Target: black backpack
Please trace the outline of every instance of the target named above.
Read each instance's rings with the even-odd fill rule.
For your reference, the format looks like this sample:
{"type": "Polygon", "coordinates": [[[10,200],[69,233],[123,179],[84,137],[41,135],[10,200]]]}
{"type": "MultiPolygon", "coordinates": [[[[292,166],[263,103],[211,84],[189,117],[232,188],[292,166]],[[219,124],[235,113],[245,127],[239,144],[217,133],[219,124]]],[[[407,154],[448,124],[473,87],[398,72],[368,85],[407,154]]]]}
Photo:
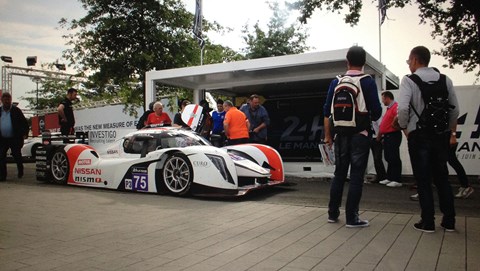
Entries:
{"type": "Polygon", "coordinates": [[[411,106],[415,113],[419,118],[416,129],[424,133],[431,135],[439,135],[444,133],[448,130],[449,124],[449,112],[451,108],[455,108],[449,104],[448,95],[449,97],[446,81],[446,76],[441,73],[438,81],[423,82],[417,74],[412,74],[407,76],[417,84],[421,92],[422,99],[424,102],[424,109],[419,115],[411,103],[411,106]]]}
{"type": "Polygon", "coordinates": [[[331,108],[331,118],[333,125],[333,131],[338,134],[345,135],[350,135],[363,130],[368,129],[370,125],[369,116],[360,81],[362,79],[370,75],[349,76],[345,75],[346,76],[337,76],[338,80],[338,83],[334,90],[331,108]]]}

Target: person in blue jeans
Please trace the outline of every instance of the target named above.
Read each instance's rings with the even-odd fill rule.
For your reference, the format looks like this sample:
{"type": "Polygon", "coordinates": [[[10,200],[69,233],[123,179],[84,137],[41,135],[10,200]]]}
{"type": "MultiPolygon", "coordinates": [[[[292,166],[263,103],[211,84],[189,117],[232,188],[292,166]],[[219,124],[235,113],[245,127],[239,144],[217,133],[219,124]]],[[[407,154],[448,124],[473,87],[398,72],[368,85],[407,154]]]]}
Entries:
{"type": "MultiPolygon", "coordinates": [[[[460,184],[457,194],[455,194],[455,198],[461,198],[465,199],[469,197],[474,191],[470,184],[464,168],[460,162],[457,157],[456,151],[458,144],[455,137],[455,140],[451,139],[450,142],[449,156],[448,163],[455,171],[460,184]]],[[[456,137],[456,132],[455,135],[456,137]]]]}
{"type": "Polygon", "coordinates": [[[454,197],[448,177],[448,171],[447,162],[449,158],[450,145],[456,142],[456,128],[459,111],[459,104],[450,78],[442,75],[432,67],[428,67],[431,55],[429,49],[423,46],[417,46],[411,50],[407,63],[411,72],[417,76],[424,82],[440,82],[435,90],[441,91],[446,88],[448,92],[448,101],[451,107],[448,113],[448,125],[443,132],[437,133],[422,122],[416,112],[422,112],[425,106],[419,86],[408,76],[404,76],[401,82],[398,103],[398,124],[408,138],[408,148],[413,172],[416,182],[421,214],[421,219],[413,225],[414,229],[428,233],[435,233],[435,208],[432,187],[432,180],[437,189],[440,210],[443,215],[440,225],[447,231],[455,231],[455,218],[454,197]]]}
{"type": "MultiPolygon", "coordinates": [[[[371,140],[370,127],[359,127],[358,131],[352,134],[336,134],[334,142],[333,141],[330,125],[331,107],[333,98],[334,90],[338,83],[338,79],[334,79],[330,84],[326,100],[323,111],[324,115],[324,123],[325,135],[324,142],[330,146],[334,143],[335,161],[335,169],[330,188],[330,197],[328,209],[328,223],[335,223],[339,221],[340,210],[345,182],[347,177],[349,166],[350,168],[350,179],[348,192],[345,209],[346,227],[350,228],[365,227],[369,226],[369,221],[360,219],[359,214],[359,205],[362,194],[364,179],[364,174],[367,166],[371,140]]],[[[371,121],[367,121],[368,125],[373,121],[377,120],[381,117],[382,111],[379,99],[377,87],[373,78],[368,76],[361,79],[360,83],[369,117],[371,121]]],[[[347,51],[347,71],[345,75],[353,77],[358,76],[363,76],[363,69],[366,59],[366,52],[362,47],[354,46],[347,51]]]]}

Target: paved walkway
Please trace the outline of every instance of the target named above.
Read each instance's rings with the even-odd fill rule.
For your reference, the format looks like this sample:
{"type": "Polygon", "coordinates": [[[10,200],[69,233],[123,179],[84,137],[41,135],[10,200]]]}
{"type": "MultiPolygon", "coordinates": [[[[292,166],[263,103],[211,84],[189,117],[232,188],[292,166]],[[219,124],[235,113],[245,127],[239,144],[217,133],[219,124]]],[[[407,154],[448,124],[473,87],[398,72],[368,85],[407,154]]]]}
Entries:
{"type": "MultiPolygon", "coordinates": [[[[419,215],[372,212],[365,212],[360,216],[371,221],[371,227],[359,229],[346,229],[343,220],[336,224],[327,223],[327,212],[326,208],[295,206],[247,201],[228,201],[182,198],[43,184],[26,184],[22,181],[10,180],[0,184],[0,270],[230,270],[449,270],[480,270],[480,217],[457,217],[457,232],[445,233],[439,226],[434,234],[421,233],[411,228],[419,215]]],[[[31,170],[26,172],[26,178],[34,178],[31,170]]]]}

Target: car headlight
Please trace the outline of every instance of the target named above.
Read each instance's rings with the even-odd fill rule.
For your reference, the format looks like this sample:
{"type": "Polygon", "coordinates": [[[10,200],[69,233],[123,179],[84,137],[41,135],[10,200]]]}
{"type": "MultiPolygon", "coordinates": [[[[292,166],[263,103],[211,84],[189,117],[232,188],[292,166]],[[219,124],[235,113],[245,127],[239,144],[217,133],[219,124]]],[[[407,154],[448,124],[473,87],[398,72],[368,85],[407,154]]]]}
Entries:
{"type": "Polygon", "coordinates": [[[230,183],[234,184],[233,178],[232,177],[229,173],[227,169],[226,164],[223,158],[224,157],[208,154],[206,154],[206,155],[215,166],[218,170],[224,179],[225,180],[230,183]]]}

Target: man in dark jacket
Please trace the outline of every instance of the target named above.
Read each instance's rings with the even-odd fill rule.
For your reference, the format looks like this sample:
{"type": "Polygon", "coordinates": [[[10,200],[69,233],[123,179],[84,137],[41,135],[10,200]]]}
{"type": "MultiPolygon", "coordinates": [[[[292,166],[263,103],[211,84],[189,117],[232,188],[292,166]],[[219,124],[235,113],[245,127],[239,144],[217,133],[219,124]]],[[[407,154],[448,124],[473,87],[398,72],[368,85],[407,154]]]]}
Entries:
{"type": "Polygon", "coordinates": [[[69,88],[67,92],[66,98],[60,103],[57,109],[59,117],[60,130],[62,135],[66,136],[75,134],[74,133],[75,120],[74,116],[72,100],[73,101],[77,98],[77,90],[74,88],[69,88]]]}
{"type": "Polygon", "coordinates": [[[24,174],[23,162],[22,160],[21,149],[23,146],[24,140],[28,135],[29,127],[26,119],[21,110],[17,107],[12,105],[12,97],[10,93],[3,93],[1,98],[2,104],[0,108],[0,181],[5,181],[7,176],[6,155],[9,148],[17,165],[18,173],[18,178],[22,178],[24,174]]]}
{"type": "Polygon", "coordinates": [[[136,127],[138,130],[143,128],[144,126],[145,128],[145,122],[147,121],[149,114],[154,112],[153,107],[155,103],[156,102],[151,102],[149,105],[149,109],[146,111],[144,113],[140,118],[136,126],[136,127]]]}

